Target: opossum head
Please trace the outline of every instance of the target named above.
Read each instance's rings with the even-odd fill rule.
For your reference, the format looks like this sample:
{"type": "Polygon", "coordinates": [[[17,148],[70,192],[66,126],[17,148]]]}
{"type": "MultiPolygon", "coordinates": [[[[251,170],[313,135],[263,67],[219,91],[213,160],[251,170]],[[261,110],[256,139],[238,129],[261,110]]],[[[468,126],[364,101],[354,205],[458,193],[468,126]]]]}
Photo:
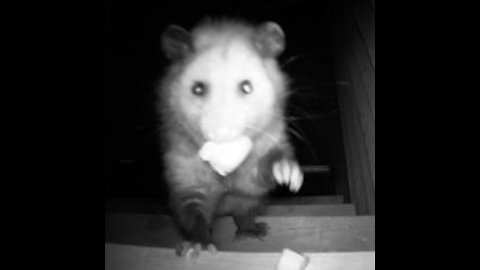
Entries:
{"type": "Polygon", "coordinates": [[[240,22],[205,22],[190,33],[178,26],[169,26],[161,39],[164,51],[173,62],[169,77],[164,86],[168,96],[164,96],[176,123],[185,127],[206,141],[232,141],[244,135],[254,137],[264,132],[272,123],[282,121],[282,107],[286,89],[285,75],[279,69],[276,58],[284,49],[285,40],[283,31],[276,23],[268,22],[255,27],[240,22]]]}

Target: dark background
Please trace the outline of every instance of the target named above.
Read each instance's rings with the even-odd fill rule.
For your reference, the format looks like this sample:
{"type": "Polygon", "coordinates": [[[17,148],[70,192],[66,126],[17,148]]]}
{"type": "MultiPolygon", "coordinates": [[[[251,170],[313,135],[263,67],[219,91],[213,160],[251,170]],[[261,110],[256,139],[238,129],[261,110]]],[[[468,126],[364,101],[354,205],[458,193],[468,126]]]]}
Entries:
{"type": "MultiPolygon", "coordinates": [[[[221,4],[204,1],[193,6],[187,1],[166,2],[162,1],[110,1],[106,1],[104,62],[105,80],[104,94],[105,106],[105,136],[104,163],[105,194],[107,198],[125,196],[164,199],[166,190],[162,177],[162,169],[158,144],[159,139],[158,118],[154,109],[154,90],[167,64],[160,48],[160,35],[167,25],[175,23],[189,29],[204,17],[238,17],[257,23],[269,20],[279,23],[285,32],[287,41],[286,51],[280,56],[280,63],[292,79],[291,88],[294,93],[288,105],[287,114],[293,121],[289,121],[290,136],[295,147],[297,156],[301,165],[328,165],[332,168],[331,172],[322,174],[307,174],[300,195],[331,195],[344,193],[348,199],[341,131],[332,65],[332,35],[336,27],[332,16],[338,6],[328,1],[245,1],[233,2],[225,1],[221,4]]],[[[275,194],[288,195],[281,187],[275,194]]]]}

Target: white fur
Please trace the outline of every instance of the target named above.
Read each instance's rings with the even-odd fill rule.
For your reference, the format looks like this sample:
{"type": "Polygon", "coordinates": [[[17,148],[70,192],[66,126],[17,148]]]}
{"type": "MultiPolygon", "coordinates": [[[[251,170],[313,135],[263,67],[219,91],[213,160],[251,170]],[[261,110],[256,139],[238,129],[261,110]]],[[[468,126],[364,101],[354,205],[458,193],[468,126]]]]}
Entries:
{"type": "Polygon", "coordinates": [[[212,133],[221,129],[227,129],[230,133],[225,139],[232,140],[244,135],[246,131],[263,130],[274,117],[276,103],[283,94],[284,83],[283,76],[279,69],[275,60],[262,58],[254,48],[249,38],[249,28],[236,26],[224,26],[220,28],[204,28],[193,32],[195,49],[198,53],[194,55],[177,80],[176,95],[182,95],[178,98],[173,98],[179,102],[180,111],[185,113],[188,119],[193,119],[193,123],[200,123],[198,128],[206,139],[212,133]],[[206,83],[208,90],[207,96],[203,98],[191,94],[191,87],[195,81],[206,83]],[[244,80],[249,80],[253,87],[253,93],[246,95],[242,94],[238,85],[244,80]]]}

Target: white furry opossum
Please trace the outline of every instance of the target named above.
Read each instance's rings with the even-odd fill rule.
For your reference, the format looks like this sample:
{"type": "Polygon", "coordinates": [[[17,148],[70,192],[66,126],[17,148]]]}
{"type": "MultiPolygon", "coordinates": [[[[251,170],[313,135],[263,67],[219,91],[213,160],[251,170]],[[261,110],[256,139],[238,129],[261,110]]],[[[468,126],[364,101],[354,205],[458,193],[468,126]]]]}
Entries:
{"type": "Polygon", "coordinates": [[[192,248],[198,254],[200,247],[212,244],[210,224],[216,215],[232,215],[237,227],[236,237],[264,237],[267,232],[266,223],[255,223],[255,217],[268,191],[278,184],[288,185],[293,192],[299,191],[303,181],[303,176],[287,138],[284,111],[287,94],[287,79],[278,66],[276,58],[285,48],[285,36],[279,25],[270,21],[257,26],[238,21],[219,20],[204,22],[189,32],[178,26],[173,25],[167,28],[162,37],[162,49],[172,63],[160,86],[158,108],[165,128],[163,132],[164,159],[166,167],[166,178],[170,189],[172,209],[187,241],[177,248],[177,254],[183,255],[192,248]],[[218,149],[209,154],[213,156],[209,161],[200,154],[208,145],[218,149]],[[216,163],[231,163],[215,167],[216,163]]]}

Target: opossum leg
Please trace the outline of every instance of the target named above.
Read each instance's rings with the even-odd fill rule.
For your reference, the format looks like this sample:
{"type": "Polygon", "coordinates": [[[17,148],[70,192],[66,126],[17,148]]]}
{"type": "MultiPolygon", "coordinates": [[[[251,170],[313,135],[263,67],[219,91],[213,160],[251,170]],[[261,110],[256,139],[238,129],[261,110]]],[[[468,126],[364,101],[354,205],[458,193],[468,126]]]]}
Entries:
{"type": "Polygon", "coordinates": [[[211,231],[210,227],[213,211],[211,207],[212,203],[206,200],[206,196],[202,196],[201,200],[199,199],[198,196],[191,196],[183,199],[183,204],[180,204],[180,208],[177,209],[178,220],[183,231],[185,237],[187,241],[182,242],[181,244],[177,245],[176,252],[178,256],[183,256],[191,254],[193,257],[197,257],[202,249],[212,250],[212,246],[211,231]]]}
{"type": "Polygon", "coordinates": [[[257,238],[261,240],[267,235],[268,231],[268,224],[264,222],[255,222],[255,217],[247,215],[234,215],[234,219],[236,226],[237,224],[237,229],[235,235],[235,240],[242,240],[248,238],[257,238]]]}
{"type": "Polygon", "coordinates": [[[255,222],[255,219],[259,210],[261,206],[259,203],[258,199],[250,200],[246,199],[242,204],[241,200],[237,201],[243,205],[237,207],[232,215],[237,228],[235,236],[235,240],[241,240],[247,238],[257,238],[261,240],[267,235],[268,229],[268,224],[264,222],[255,222]]]}
{"type": "Polygon", "coordinates": [[[203,212],[198,206],[194,205],[188,205],[185,209],[184,215],[186,216],[182,219],[187,219],[185,224],[188,224],[186,231],[187,238],[191,241],[202,244],[202,245],[206,245],[211,242],[210,235],[210,223],[207,219],[206,215],[203,212]]]}

